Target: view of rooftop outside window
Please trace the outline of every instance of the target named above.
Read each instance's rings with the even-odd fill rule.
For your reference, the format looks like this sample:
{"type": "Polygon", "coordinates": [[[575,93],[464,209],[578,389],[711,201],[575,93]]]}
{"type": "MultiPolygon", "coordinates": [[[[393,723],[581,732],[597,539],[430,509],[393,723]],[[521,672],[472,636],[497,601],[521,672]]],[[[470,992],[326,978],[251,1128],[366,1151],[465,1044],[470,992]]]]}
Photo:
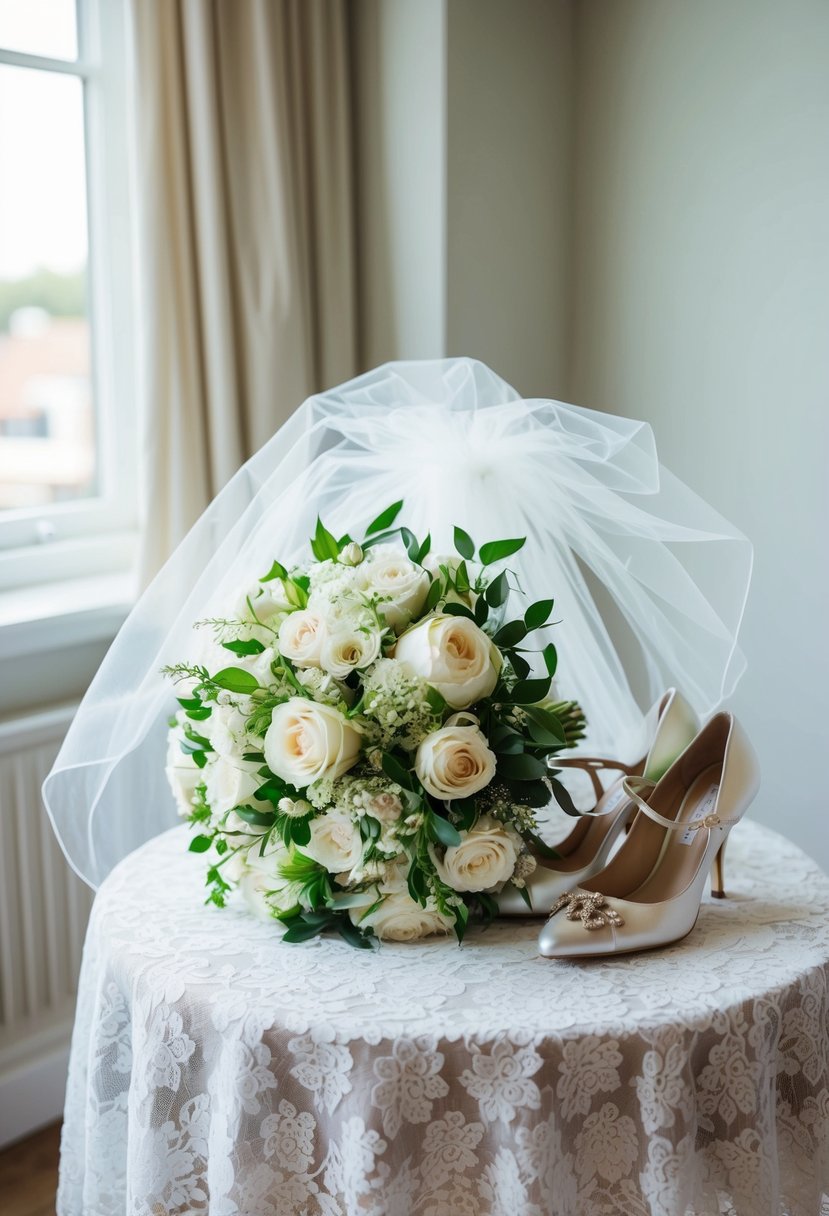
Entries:
{"type": "MultiPolygon", "coordinates": [[[[0,64],[0,162],[4,167],[0,204],[0,512],[86,498],[96,493],[96,460],[87,282],[87,215],[83,79],[68,72],[4,63],[0,64]]],[[[77,52],[74,3],[70,0],[36,0],[22,5],[0,0],[0,49],[33,55],[74,60],[77,52]]]]}

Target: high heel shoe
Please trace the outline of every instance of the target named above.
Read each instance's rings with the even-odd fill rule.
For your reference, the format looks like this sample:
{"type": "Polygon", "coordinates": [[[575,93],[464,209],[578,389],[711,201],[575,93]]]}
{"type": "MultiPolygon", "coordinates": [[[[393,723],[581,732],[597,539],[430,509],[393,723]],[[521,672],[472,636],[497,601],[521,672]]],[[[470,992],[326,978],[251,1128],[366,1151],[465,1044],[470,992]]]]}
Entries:
{"type": "Polygon", "coordinates": [[[527,887],[533,906],[531,911],[518,888],[509,885],[496,897],[501,915],[547,915],[552,904],[562,893],[582,883],[604,867],[620,834],[630,823],[635,807],[623,789],[623,777],[642,775],[651,780],[656,781],[696,735],[699,725],[695,711],[677,690],[669,689],[645,718],[645,738],[651,740],[647,753],[637,764],[627,765],[620,761],[590,757],[556,757],[553,763],[556,768],[571,767],[586,771],[592,782],[597,802],[593,810],[581,817],[564,840],[555,845],[556,859],[546,859],[537,855],[538,868],[527,878],[527,887]],[[604,791],[599,774],[605,770],[617,771],[622,775],[604,791]]]}
{"type": "Polygon", "coordinates": [[[759,766],[753,747],[732,714],[721,712],[713,717],[657,783],[635,777],[624,777],[623,788],[637,809],[635,820],[619,851],[605,869],[559,896],[539,937],[539,953],[548,958],[577,958],[637,951],[673,943],[690,933],[696,923],[706,879],[712,874],[713,895],[724,897],[723,868],[724,852],[730,829],[739,821],[759,789],[759,766]]]}

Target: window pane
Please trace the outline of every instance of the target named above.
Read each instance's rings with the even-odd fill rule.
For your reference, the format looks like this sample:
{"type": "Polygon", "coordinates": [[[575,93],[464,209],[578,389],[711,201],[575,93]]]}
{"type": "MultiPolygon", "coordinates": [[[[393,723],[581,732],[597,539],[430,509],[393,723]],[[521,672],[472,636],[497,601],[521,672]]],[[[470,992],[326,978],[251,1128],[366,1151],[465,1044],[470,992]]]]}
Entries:
{"type": "Polygon", "coordinates": [[[77,58],[76,0],[0,0],[0,48],[61,59],[72,60],[77,58]]]}
{"type": "Polygon", "coordinates": [[[90,361],[90,333],[87,312],[87,226],[82,83],[75,77],[0,65],[0,169],[4,183],[0,195],[0,509],[41,506],[94,494],[96,465],[90,361]]]}

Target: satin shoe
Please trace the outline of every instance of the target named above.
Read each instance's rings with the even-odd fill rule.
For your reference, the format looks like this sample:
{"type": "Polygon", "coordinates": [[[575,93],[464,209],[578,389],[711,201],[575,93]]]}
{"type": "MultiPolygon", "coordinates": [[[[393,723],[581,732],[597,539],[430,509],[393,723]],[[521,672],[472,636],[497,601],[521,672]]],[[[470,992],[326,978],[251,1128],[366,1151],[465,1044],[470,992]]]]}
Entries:
{"type": "Polygon", "coordinates": [[[539,938],[539,954],[552,958],[581,958],[645,950],[675,942],[690,933],[696,922],[706,881],[711,874],[713,895],[724,898],[724,853],[730,830],[739,821],[759,789],[759,765],[753,748],[733,714],[716,713],[657,783],[642,777],[624,777],[622,789],[636,808],[635,819],[621,847],[604,870],[559,894],[539,938]]]}
{"type": "Polygon", "coordinates": [[[629,824],[636,808],[623,789],[623,777],[641,775],[653,781],[657,780],[696,735],[699,723],[694,710],[677,690],[671,688],[651,709],[645,719],[645,738],[649,740],[648,752],[637,764],[627,765],[620,761],[590,757],[556,757],[552,763],[555,768],[578,768],[587,772],[591,779],[597,801],[593,810],[579,819],[565,839],[554,846],[558,857],[551,861],[537,856],[537,869],[527,878],[527,887],[533,906],[531,911],[519,890],[510,884],[496,897],[500,914],[510,916],[547,915],[553,902],[563,893],[579,885],[604,867],[620,835],[629,824]],[[622,775],[605,790],[598,775],[605,770],[616,771],[622,775]]]}

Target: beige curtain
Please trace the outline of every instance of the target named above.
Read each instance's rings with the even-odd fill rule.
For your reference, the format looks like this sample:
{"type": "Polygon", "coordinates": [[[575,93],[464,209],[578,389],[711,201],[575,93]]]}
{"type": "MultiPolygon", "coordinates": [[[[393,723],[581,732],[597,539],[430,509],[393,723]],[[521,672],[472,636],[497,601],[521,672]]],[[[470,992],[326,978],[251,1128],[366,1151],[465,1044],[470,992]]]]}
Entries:
{"type": "Polygon", "coordinates": [[[223,484],[308,394],[352,375],[356,369],[354,237],[346,0],[131,0],[141,295],[141,391],[146,419],[143,578],[151,576],[223,484]]]}

